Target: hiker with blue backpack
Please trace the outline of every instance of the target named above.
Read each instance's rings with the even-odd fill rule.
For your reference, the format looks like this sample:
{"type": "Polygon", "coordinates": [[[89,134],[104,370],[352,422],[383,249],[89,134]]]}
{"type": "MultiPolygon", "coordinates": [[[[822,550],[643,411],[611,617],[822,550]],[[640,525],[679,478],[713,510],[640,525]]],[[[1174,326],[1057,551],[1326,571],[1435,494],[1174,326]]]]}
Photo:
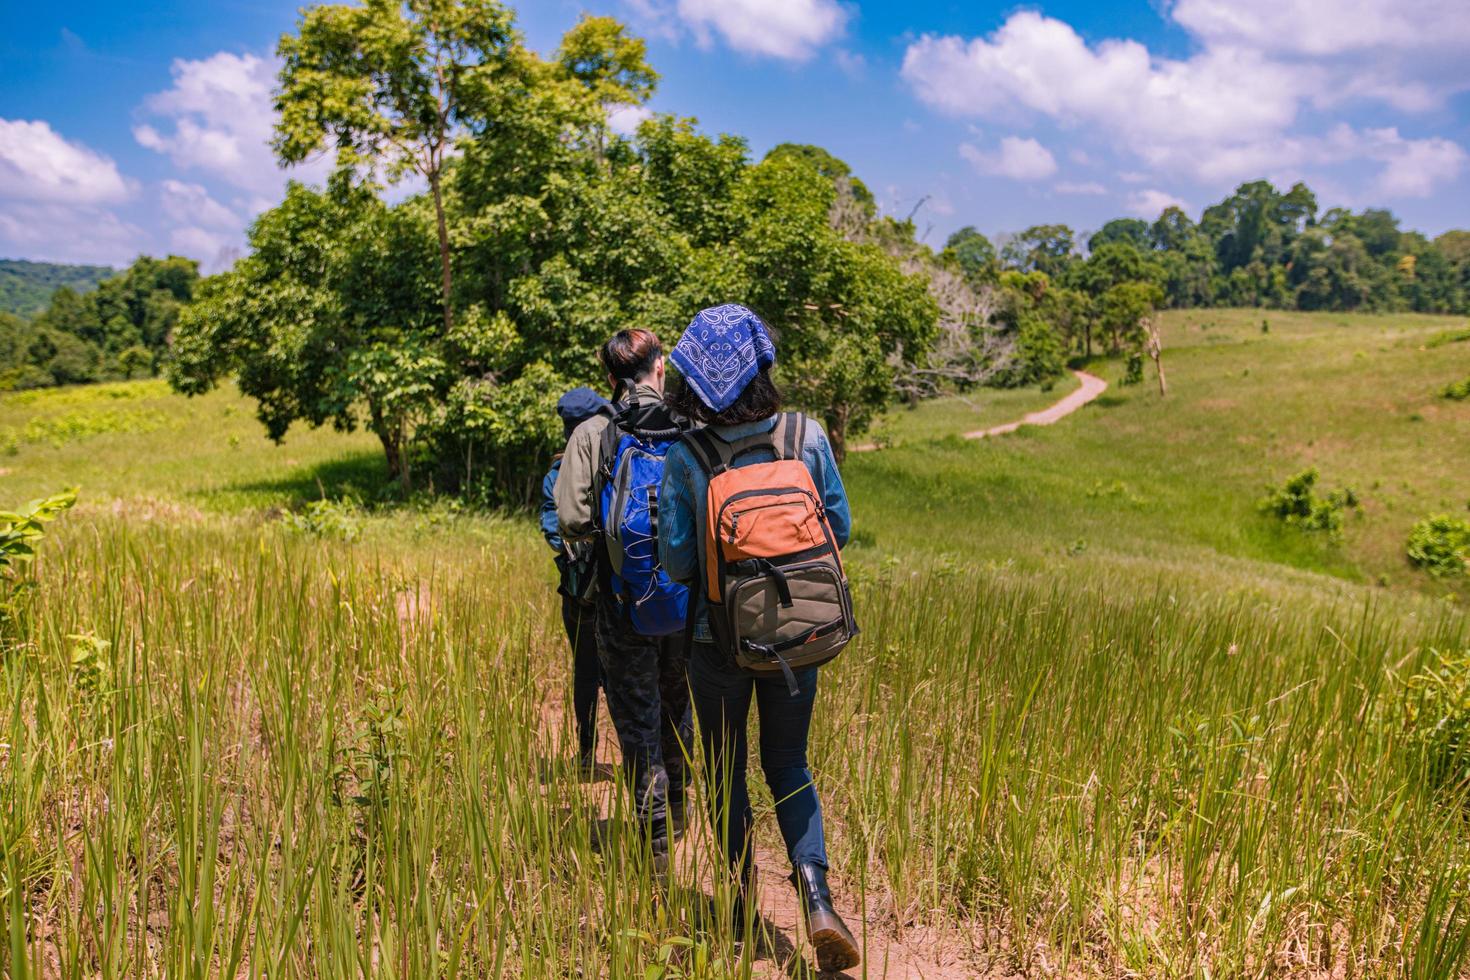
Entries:
{"type": "Polygon", "coordinates": [[[670,840],[681,835],[685,824],[686,758],[694,736],[681,635],[687,620],[688,589],[671,581],[659,566],[656,535],[665,454],[689,426],[663,402],[664,362],[661,343],[650,331],[622,330],[602,346],[598,356],[614,389],[614,414],[594,416],[578,425],[569,438],[554,489],[560,534],[569,542],[593,540],[597,564],[597,639],[609,712],[621,746],[625,772],[633,790],[638,814],[650,842],[656,871],[667,869],[670,840]]]}
{"type": "Polygon", "coordinates": [[[797,413],[780,413],[780,395],[770,376],[777,352],[765,323],[747,307],[731,304],[700,311],[669,355],[680,375],[667,399],[676,413],[706,425],[688,433],[665,455],[658,527],[659,551],[666,574],[691,586],[693,606],[687,629],[689,681],[701,732],[712,817],[736,884],[735,931],[745,935],[756,875],[751,849],[752,814],[746,781],[748,713],[753,697],[760,717],[760,760],[790,859],[809,938],[821,971],[845,970],[860,962],[856,941],[834,908],[826,878],[827,864],[821,808],[807,760],[808,734],[815,702],[819,666],[835,657],[857,631],[839,552],[850,536],[850,508],[828,439],[818,423],[797,413]]]}
{"type": "MultiPolygon", "coordinates": [[[[543,480],[540,524],[544,538],[555,554],[562,608],[562,620],[573,655],[573,709],[578,745],[578,768],[584,779],[595,775],[596,722],[598,693],[602,685],[595,630],[596,564],[591,541],[568,543],[561,538],[554,493],[560,472],[563,456],[557,454],[543,480]]],[[[557,401],[556,410],[564,425],[564,439],[568,439],[581,423],[595,416],[611,417],[612,404],[587,386],[569,390],[557,401]]]]}

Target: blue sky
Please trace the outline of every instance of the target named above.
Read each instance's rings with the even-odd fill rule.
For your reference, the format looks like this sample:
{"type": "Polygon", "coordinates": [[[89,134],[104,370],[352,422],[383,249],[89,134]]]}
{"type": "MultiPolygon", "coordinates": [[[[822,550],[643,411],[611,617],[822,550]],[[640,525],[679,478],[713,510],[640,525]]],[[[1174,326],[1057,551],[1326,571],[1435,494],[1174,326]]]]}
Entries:
{"type": "MultiPolygon", "coordinates": [[[[1454,0],[1175,0],[1007,5],[929,0],[541,0],[520,5],[520,25],[532,47],[548,52],[583,10],[618,15],[649,40],[651,60],[664,77],[650,108],[698,117],[705,129],[744,135],[757,155],[780,141],[820,143],[848,161],[891,213],[910,214],[934,245],[964,223],[994,235],[1056,220],[1086,231],[1124,213],[1150,217],[1176,201],[1195,214],[1245,179],[1308,180],[1325,206],[1391,206],[1408,226],[1433,233],[1470,224],[1470,2],[1454,0]]],[[[294,24],[297,3],[260,0],[8,5],[0,12],[0,256],[121,263],[140,252],[182,252],[218,268],[241,250],[247,221],[279,198],[284,181],[268,151],[274,40],[294,24]]]]}

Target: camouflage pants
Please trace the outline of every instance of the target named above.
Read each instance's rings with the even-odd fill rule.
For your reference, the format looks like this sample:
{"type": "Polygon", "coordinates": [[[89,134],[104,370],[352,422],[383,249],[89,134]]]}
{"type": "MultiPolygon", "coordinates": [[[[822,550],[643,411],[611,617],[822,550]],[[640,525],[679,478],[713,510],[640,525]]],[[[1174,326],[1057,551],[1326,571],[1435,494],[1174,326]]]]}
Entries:
{"type": "Polygon", "coordinates": [[[634,634],[620,615],[601,608],[598,617],[598,650],[604,674],[604,689],[610,716],[619,739],[626,776],[634,792],[639,818],[661,832],[671,806],[682,811],[688,778],[686,756],[693,751],[693,726],[682,635],[653,638],[634,634]]]}

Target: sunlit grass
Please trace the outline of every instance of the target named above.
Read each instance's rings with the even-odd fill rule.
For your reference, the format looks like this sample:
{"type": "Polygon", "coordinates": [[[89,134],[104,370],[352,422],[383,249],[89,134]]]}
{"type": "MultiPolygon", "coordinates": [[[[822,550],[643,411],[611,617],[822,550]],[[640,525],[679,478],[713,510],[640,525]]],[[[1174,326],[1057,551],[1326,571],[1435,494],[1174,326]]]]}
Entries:
{"type": "MultiPolygon", "coordinates": [[[[836,891],[881,977],[883,949],[909,935],[940,933],[954,974],[1203,977],[1310,975],[1449,977],[1470,970],[1470,849],[1463,794],[1433,785],[1411,718],[1409,677],[1470,645],[1464,606],[1402,566],[1403,530],[1435,501],[1470,495],[1454,458],[1470,458],[1470,415],[1432,399],[1444,377],[1466,374],[1460,342],[1434,343],[1456,320],[1297,316],[1215,311],[1170,316],[1170,399],[1123,388],[1059,426],[981,443],[914,437],[901,448],[851,457],[845,469],[857,522],[849,557],[863,635],[822,677],[811,753],[826,811],[836,891]],[[1339,546],[1270,522],[1254,507],[1265,486],[1309,464],[1366,499],[1339,546]]],[[[8,627],[0,677],[0,959],[8,976],[765,976],[804,972],[785,935],[737,949],[724,926],[731,898],[702,820],[686,843],[668,892],[656,888],[622,793],[571,780],[568,668],[547,553],[527,518],[470,515],[448,506],[341,512],[352,541],[312,536],[337,524],[278,520],[273,509],[326,496],[370,500],[384,481],[371,438],[302,432],[274,448],[235,394],[184,402],[150,383],[0,398],[0,429],[111,409],[159,411],[166,425],[21,446],[0,463],[6,505],[81,481],[84,503],[54,526],[8,627]],[[600,821],[622,829],[599,854],[590,842],[600,821]]],[[[754,775],[765,889],[786,888],[768,792],[754,775]]],[[[969,427],[965,415],[937,405],[924,411],[969,427]]],[[[1045,404],[1061,393],[1008,393],[1045,404]]]]}
{"type": "MultiPolygon", "coordinates": [[[[737,957],[721,922],[729,890],[712,887],[707,833],[696,834],[667,898],[654,887],[635,832],[601,855],[588,842],[597,819],[626,827],[622,797],[570,781],[564,652],[539,542],[519,524],[412,526],[375,518],[358,544],[336,544],[235,520],[144,522],[72,515],[39,564],[22,643],[4,661],[3,869],[11,975],[231,974],[564,976],[579,970],[640,977],[662,949],[703,977],[767,968],[737,957]]],[[[1050,585],[1025,576],[946,565],[910,569],[856,562],[863,638],[823,676],[813,747],[841,898],[868,911],[873,943],[901,925],[948,923],[980,963],[1158,975],[1254,975],[1293,955],[1377,976],[1411,966],[1421,928],[1461,933],[1466,845],[1458,803],[1430,788],[1402,735],[1404,682],[1434,649],[1459,649],[1468,641],[1463,617],[1443,605],[1413,599],[1371,608],[1284,586],[1272,597],[1201,598],[1184,589],[1107,577],[1050,585]]],[[[778,847],[768,818],[762,844],[778,847]]]]}

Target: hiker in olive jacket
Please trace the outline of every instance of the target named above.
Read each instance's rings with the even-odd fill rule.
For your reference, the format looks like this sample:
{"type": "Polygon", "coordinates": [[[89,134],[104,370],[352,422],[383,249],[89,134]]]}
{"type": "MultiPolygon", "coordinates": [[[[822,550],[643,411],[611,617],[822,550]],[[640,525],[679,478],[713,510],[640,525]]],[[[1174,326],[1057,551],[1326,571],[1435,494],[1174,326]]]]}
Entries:
{"type": "MultiPolygon", "coordinates": [[[[608,708],[621,746],[625,771],[632,787],[639,817],[651,839],[655,865],[666,866],[670,838],[677,839],[684,829],[687,778],[685,760],[694,736],[681,636],[647,637],[634,631],[620,600],[599,586],[597,605],[597,636],[608,708]]],[[[648,431],[675,429],[683,423],[663,402],[664,363],[661,344],[650,331],[622,330],[601,347],[599,356],[614,390],[615,418],[597,415],[580,424],[572,433],[565,450],[555,488],[556,511],[561,534],[569,543],[594,537],[594,548],[606,548],[598,532],[604,430],[613,423],[648,431]]]]}

